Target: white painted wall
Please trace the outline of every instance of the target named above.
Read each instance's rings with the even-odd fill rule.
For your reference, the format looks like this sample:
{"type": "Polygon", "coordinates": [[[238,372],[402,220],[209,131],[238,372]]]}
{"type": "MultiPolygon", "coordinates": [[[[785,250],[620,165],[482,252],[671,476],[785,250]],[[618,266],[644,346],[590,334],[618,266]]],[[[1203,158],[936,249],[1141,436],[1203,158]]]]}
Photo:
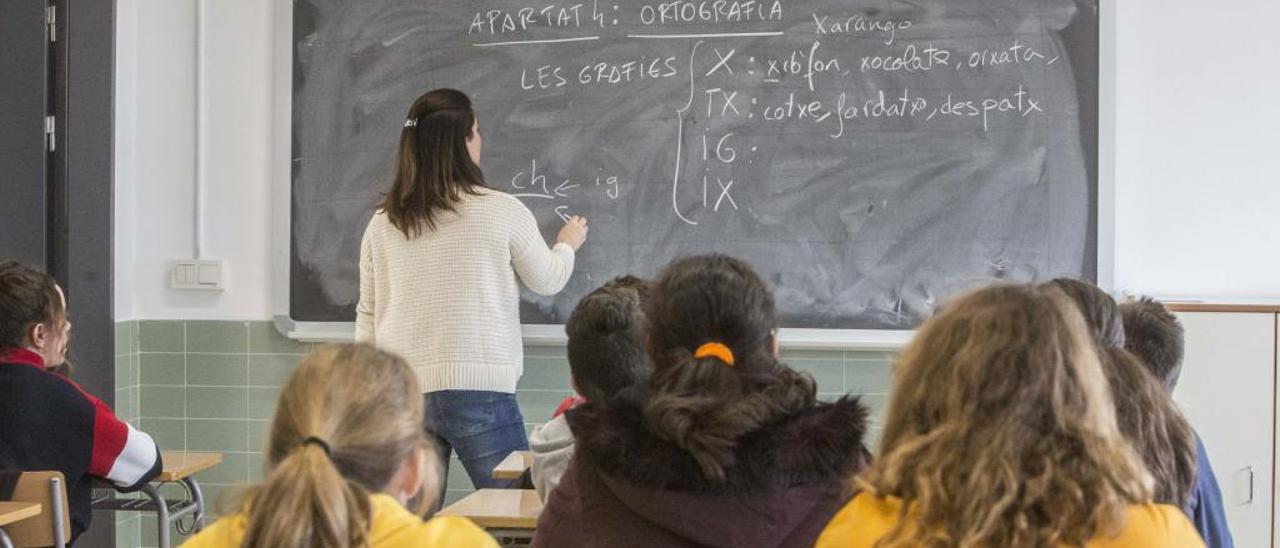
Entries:
{"type": "Polygon", "coordinates": [[[192,256],[194,252],[194,224],[195,0],[119,0],[120,31],[135,33],[136,57],[129,59],[118,53],[118,133],[123,132],[131,101],[135,140],[118,140],[117,163],[137,166],[130,180],[117,179],[122,187],[133,191],[132,206],[117,203],[118,240],[126,239],[125,231],[133,232],[132,266],[117,265],[117,272],[132,268],[133,276],[118,276],[118,309],[131,311],[130,319],[269,319],[271,294],[269,252],[272,56],[271,3],[260,0],[205,0],[206,57],[205,75],[207,123],[205,134],[206,165],[204,257],[225,260],[227,290],[218,293],[167,289],[168,261],[192,256]],[[132,88],[124,79],[134,77],[132,88]],[[125,218],[134,217],[131,228],[125,218]]]}
{"type": "Polygon", "coordinates": [[[1149,0],[1113,0],[1117,5],[1117,130],[1116,279],[1118,289],[1167,296],[1280,297],[1280,136],[1280,63],[1266,57],[1275,50],[1273,22],[1280,19],[1280,3],[1273,0],[1224,0],[1209,5],[1192,2],[1149,0]]]}
{"type": "MultiPolygon", "coordinates": [[[[1280,18],[1280,2],[1269,0],[1221,0],[1207,13],[1203,4],[1149,0],[1109,0],[1116,3],[1117,72],[1115,273],[1116,289],[1164,296],[1241,297],[1280,297],[1280,255],[1274,242],[1280,235],[1280,141],[1274,134],[1280,121],[1280,66],[1264,56],[1274,48],[1267,24],[1280,18]]],[[[179,292],[165,288],[166,261],[191,255],[194,39],[194,0],[119,0],[120,48],[118,52],[117,183],[123,191],[117,198],[117,309],[131,318],[268,319],[271,314],[272,295],[270,198],[272,185],[287,185],[283,176],[272,176],[272,118],[289,119],[273,107],[273,49],[289,40],[288,32],[273,30],[273,7],[280,0],[207,0],[208,182],[207,255],[228,261],[228,289],[222,294],[179,292]]]]}
{"type": "Polygon", "coordinates": [[[137,67],[138,55],[137,0],[117,0],[115,100],[114,110],[115,126],[114,144],[115,150],[113,207],[114,211],[114,314],[116,321],[135,318],[134,303],[136,248],[136,179],[137,67]]]}

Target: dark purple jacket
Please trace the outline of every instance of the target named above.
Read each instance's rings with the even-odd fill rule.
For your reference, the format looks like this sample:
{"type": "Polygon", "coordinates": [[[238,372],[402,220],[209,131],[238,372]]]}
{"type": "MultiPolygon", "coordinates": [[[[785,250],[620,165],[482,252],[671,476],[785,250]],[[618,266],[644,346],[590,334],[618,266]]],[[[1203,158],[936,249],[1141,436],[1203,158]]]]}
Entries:
{"type": "Polygon", "coordinates": [[[577,440],[575,454],[559,486],[551,494],[536,528],[534,547],[740,547],[810,547],[834,514],[851,498],[851,478],[866,466],[868,455],[862,441],[866,429],[867,409],[855,399],[843,399],[833,404],[820,404],[741,437],[736,449],[737,463],[728,469],[724,483],[707,480],[689,453],[650,434],[643,425],[640,398],[620,399],[605,407],[590,403],[569,412],[568,420],[577,440]]]}

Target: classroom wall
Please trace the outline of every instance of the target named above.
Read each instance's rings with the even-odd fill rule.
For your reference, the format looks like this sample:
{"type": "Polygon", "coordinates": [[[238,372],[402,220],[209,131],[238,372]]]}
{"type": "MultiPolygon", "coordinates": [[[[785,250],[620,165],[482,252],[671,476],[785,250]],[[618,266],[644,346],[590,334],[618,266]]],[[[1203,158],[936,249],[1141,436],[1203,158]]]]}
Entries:
{"type": "Polygon", "coordinates": [[[1120,289],[1169,296],[1280,296],[1280,254],[1274,253],[1274,237],[1280,233],[1280,162],[1275,131],[1280,121],[1280,65],[1262,52],[1274,51],[1274,22],[1280,19],[1280,3],[1273,0],[1225,0],[1211,4],[1149,0],[1115,0],[1117,15],[1117,282],[1120,289]]]}
{"type": "MultiPolygon", "coordinates": [[[[1274,128],[1280,124],[1280,65],[1245,53],[1270,51],[1269,22],[1280,19],[1280,4],[1269,0],[1222,0],[1207,14],[1203,6],[1147,0],[1116,1],[1116,288],[1165,296],[1280,297],[1280,256],[1256,245],[1280,230],[1280,154],[1274,153],[1274,128]],[[1207,34],[1202,23],[1212,15],[1215,29],[1207,34]]],[[[220,294],[176,291],[165,288],[168,261],[192,254],[194,0],[118,0],[120,38],[117,71],[117,312],[119,319],[266,319],[271,316],[270,203],[272,181],[273,41],[277,39],[273,10],[280,0],[207,0],[207,172],[206,247],[208,256],[227,260],[228,289],[220,294]]]]}
{"type": "Polygon", "coordinates": [[[227,290],[220,292],[175,291],[167,288],[168,262],[174,259],[192,258],[194,251],[193,199],[195,154],[195,4],[193,0],[117,0],[120,34],[133,34],[134,40],[117,49],[117,139],[117,233],[118,246],[133,246],[117,256],[117,319],[267,319],[270,315],[269,251],[271,71],[272,5],[260,0],[206,0],[205,139],[206,161],[204,258],[225,260],[227,290]]]}

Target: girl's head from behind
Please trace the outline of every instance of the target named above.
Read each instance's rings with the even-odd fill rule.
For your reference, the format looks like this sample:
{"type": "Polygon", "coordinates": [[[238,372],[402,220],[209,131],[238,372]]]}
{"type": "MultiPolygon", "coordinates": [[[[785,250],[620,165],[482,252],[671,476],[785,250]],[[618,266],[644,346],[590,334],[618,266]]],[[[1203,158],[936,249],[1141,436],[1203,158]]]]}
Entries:
{"type": "Polygon", "coordinates": [[[1109,534],[1121,526],[1126,506],[1151,499],[1150,477],[1117,429],[1114,409],[1096,349],[1079,312],[1066,295],[1054,287],[993,286],[958,297],[924,325],[896,363],[894,385],[878,459],[865,480],[879,494],[899,497],[918,512],[916,520],[904,520],[882,541],[884,546],[949,545],[1034,546],[1086,543],[1096,533],[1109,534]]]}
{"type": "Polygon", "coordinates": [[[1043,285],[1055,288],[1061,291],[1074,302],[1083,316],[1087,326],[1099,345],[1105,348],[1125,348],[1125,333],[1122,314],[1119,306],[1111,296],[1094,284],[1070,278],[1056,278],[1043,285]]]}
{"type": "Polygon", "coordinates": [[[402,130],[393,186],[380,206],[387,214],[391,223],[408,237],[416,237],[425,229],[434,229],[442,211],[452,211],[463,193],[473,193],[485,183],[478,164],[482,146],[477,119],[470,100],[463,92],[450,89],[438,89],[420,96],[410,108],[402,130]]]}
{"type": "Polygon", "coordinates": [[[644,416],[652,432],[689,452],[707,478],[716,481],[725,479],[725,469],[735,463],[734,451],[739,437],[785,415],[814,405],[816,390],[812,378],[779,365],[776,357],[777,349],[774,334],[776,319],[773,298],[768,287],[745,262],[719,254],[679,259],[668,266],[654,283],[644,307],[649,324],[648,349],[656,369],[651,379],[651,393],[644,416]]]}
{"type": "Polygon", "coordinates": [[[773,296],[768,288],[745,261],[721,255],[706,255],[679,259],[670,264],[655,283],[652,297],[645,304],[650,323],[649,344],[658,369],[685,366],[690,360],[723,367],[729,365],[717,357],[693,358],[699,348],[708,343],[722,344],[732,351],[736,370],[745,371],[761,367],[772,368],[775,364],[774,333],[776,318],[773,296]]]}
{"type": "Polygon", "coordinates": [[[1197,455],[1194,436],[1191,427],[1161,383],[1154,378],[1136,356],[1124,349],[1109,348],[1104,350],[1104,369],[1115,400],[1118,428],[1142,459],[1154,480],[1153,498],[1155,502],[1185,507],[1195,486],[1197,455]]]}
{"type": "Polygon", "coordinates": [[[427,463],[427,443],[422,433],[423,405],[416,378],[403,359],[365,344],[345,344],[320,347],[301,361],[281,392],[267,447],[268,476],[263,484],[249,491],[246,501],[251,516],[244,545],[248,547],[367,546],[371,514],[369,493],[382,492],[398,497],[403,504],[420,493],[432,493],[423,485],[437,481],[437,471],[427,463]]]}
{"type": "Polygon", "coordinates": [[[1047,282],[1045,286],[1062,290],[1078,308],[1100,349],[1103,369],[1113,396],[1119,430],[1138,454],[1153,478],[1153,501],[1183,507],[1195,485],[1196,452],[1193,435],[1189,424],[1160,384],[1149,374],[1135,356],[1126,351],[1126,331],[1121,308],[1112,297],[1095,285],[1077,280],[1060,278],[1047,282]]]}

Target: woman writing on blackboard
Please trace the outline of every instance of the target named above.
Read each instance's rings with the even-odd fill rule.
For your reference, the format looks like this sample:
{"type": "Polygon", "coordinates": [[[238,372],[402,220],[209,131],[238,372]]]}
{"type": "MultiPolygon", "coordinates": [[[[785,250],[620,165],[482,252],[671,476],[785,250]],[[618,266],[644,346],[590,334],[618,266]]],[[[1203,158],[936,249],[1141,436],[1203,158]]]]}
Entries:
{"type": "Polygon", "coordinates": [[[469,97],[457,90],[438,89],[421,96],[412,104],[402,130],[393,186],[374,215],[362,238],[360,265],[360,298],[357,310],[357,337],[404,356],[415,372],[426,399],[426,431],[436,444],[447,471],[449,452],[456,451],[475,487],[506,487],[491,478],[492,469],[512,451],[528,449],[523,419],[513,393],[523,369],[517,277],[533,292],[547,296],[561,291],[573,270],[576,250],[585,242],[588,228],[585,219],[573,217],[562,227],[555,245],[549,249],[530,210],[514,197],[486,186],[480,167],[481,135],[469,97]]]}

